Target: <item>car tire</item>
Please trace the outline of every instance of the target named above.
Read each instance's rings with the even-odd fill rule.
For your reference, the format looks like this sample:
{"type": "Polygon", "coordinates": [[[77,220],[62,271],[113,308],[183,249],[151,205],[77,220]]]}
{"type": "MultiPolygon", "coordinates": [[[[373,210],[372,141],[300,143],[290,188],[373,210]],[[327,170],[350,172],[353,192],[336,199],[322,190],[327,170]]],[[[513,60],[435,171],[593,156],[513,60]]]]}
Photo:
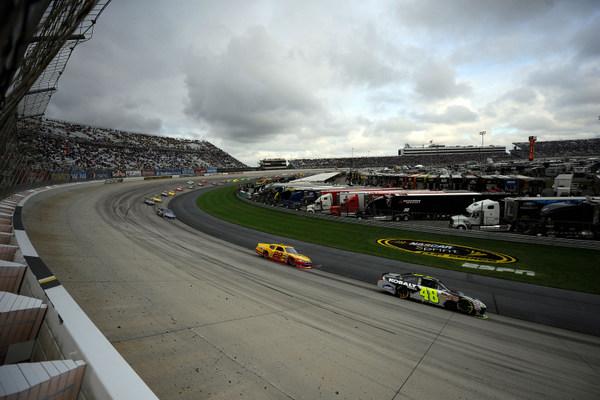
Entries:
{"type": "Polygon", "coordinates": [[[458,311],[465,314],[472,314],[474,311],[474,306],[472,302],[468,300],[462,299],[458,301],[457,306],[458,311]]]}
{"type": "Polygon", "coordinates": [[[295,264],[294,259],[292,257],[288,257],[286,261],[287,264],[291,266],[294,266],[295,264]]]}
{"type": "Polygon", "coordinates": [[[406,214],[403,218],[404,221],[408,221],[409,220],[409,216],[407,215],[406,214]]]}
{"type": "Polygon", "coordinates": [[[402,286],[397,288],[396,289],[396,296],[402,299],[406,299],[408,298],[410,293],[409,292],[407,287],[402,286]]]}
{"type": "Polygon", "coordinates": [[[263,258],[269,258],[269,254],[268,251],[264,250],[262,254],[263,258]]]}
{"type": "Polygon", "coordinates": [[[466,230],[466,229],[464,225],[460,225],[456,228],[459,230],[466,230]]]}

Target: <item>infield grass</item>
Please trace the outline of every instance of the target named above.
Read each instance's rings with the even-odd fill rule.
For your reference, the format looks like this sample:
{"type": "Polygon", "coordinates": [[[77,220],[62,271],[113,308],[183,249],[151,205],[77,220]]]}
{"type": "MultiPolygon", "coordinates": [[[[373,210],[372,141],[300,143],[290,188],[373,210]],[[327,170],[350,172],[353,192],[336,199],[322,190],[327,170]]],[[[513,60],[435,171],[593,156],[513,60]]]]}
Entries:
{"type": "Polygon", "coordinates": [[[370,226],[339,221],[330,221],[282,212],[276,208],[267,209],[247,203],[237,198],[235,187],[228,186],[206,192],[197,199],[198,207],[216,217],[243,226],[293,239],[320,244],[336,248],[424,265],[537,284],[547,286],[584,292],[600,294],[600,251],[554,246],[521,243],[416,232],[393,228],[370,226]],[[532,277],[512,273],[467,269],[461,266],[465,261],[445,259],[431,256],[409,253],[379,245],[376,241],[382,238],[404,238],[412,240],[426,240],[466,246],[507,254],[518,259],[515,263],[496,265],[500,266],[534,271],[536,275],[532,277]]]}

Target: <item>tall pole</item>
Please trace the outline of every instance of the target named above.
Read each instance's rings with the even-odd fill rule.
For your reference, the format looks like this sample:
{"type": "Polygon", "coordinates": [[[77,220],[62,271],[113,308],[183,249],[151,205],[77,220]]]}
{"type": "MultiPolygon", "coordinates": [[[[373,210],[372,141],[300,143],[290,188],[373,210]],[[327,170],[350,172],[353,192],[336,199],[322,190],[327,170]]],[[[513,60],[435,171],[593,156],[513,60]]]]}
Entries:
{"type": "Polygon", "coordinates": [[[482,169],[483,171],[484,159],[484,155],[483,151],[484,143],[484,137],[487,132],[486,131],[482,131],[478,133],[481,137],[481,145],[480,149],[481,157],[482,169]]]}

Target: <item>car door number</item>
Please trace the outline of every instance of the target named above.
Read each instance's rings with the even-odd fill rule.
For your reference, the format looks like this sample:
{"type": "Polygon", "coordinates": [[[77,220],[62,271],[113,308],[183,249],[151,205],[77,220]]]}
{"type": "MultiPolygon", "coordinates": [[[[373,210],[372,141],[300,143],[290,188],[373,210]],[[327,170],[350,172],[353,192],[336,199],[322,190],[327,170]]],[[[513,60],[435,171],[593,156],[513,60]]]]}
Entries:
{"type": "Polygon", "coordinates": [[[439,303],[438,293],[439,292],[435,289],[424,287],[422,287],[419,293],[425,302],[426,301],[433,303],[439,303]]]}

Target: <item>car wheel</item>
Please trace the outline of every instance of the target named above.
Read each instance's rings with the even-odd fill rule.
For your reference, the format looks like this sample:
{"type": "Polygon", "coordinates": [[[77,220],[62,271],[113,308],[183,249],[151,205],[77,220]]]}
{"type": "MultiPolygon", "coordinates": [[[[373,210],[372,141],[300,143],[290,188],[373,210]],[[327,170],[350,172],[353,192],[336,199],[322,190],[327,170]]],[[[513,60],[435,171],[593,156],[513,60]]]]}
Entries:
{"type": "Polygon", "coordinates": [[[265,258],[269,258],[269,254],[268,251],[264,250],[266,251],[263,251],[262,256],[265,258]]]}
{"type": "Polygon", "coordinates": [[[461,225],[460,225],[456,228],[459,230],[465,230],[466,229],[465,226],[461,225]]]}
{"type": "Polygon", "coordinates": [[[288,257],[286,262],[287,262],[288,265],[293,266],[295,265],[294,259],[292,257],[288,257]]]}
{"type": "Polygon", "coordinates": [[[394,222],[399,222],[400,220],[400,216],[394,216],[393,219],[394,222]]]}
{"type": "Polygon", "coordinates": [[[457,307],[458,311],[465,314],[472,314],[474,310],[474,307],[471,301],[463,299],[462,299],[458,301],[457,307]]]}
{"type": "Polygon", "coordinates": [[[406,214],[403,218],[404,221],[408,221],[409,220],[409,216],[407,215],[406,214]]]}
{"type": "Polygon", "coordinates": [[[402,287],[398,287],[396,290],[396,296],[402,299],[407,299],[409,296],[409,292],[407,288],[403,286],[402,287]]]}

